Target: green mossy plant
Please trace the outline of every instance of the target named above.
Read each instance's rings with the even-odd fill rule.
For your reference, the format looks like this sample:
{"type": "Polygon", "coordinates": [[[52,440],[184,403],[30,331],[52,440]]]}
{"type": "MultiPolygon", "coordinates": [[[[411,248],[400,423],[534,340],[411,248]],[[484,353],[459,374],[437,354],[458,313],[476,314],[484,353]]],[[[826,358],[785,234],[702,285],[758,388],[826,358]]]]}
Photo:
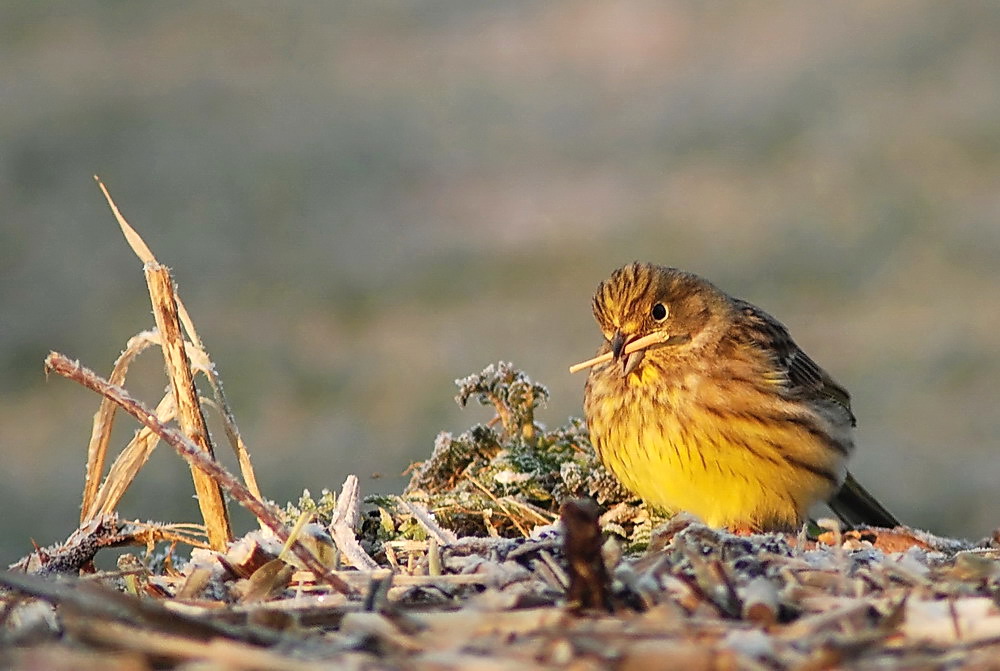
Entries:
{"type": "MultiPolygon", "coordinates": [[[[571,417],[565,425],[550,430],[535,421],[536,411],[549,399],[549,391],[509,363],[501,361],[456,382],[459,391],[454,400],[464,408],[472,399],[497,413],[490,421],[476,425],[456,436],[446,431],[438,434],[430,458],[411,467],[412,476],[401,498],[425,506],[442,526],[461,536],[489,536],[522,537],[556,520],[560,504],[568,499],[590,497],[606,510],[619,505],[610,530],[622,536],[628,547],[634,540],[645,546],[653,527],[665,518],[650,512],[631,497],[601,464],[590,443],[584,421],[571,417]]],[[[425,536],[397,497],[377,495],[365,499],[379,510],[365,518],[361,532],[365,539],[376,543],[388,540],[419,539],[425,536]]]]}

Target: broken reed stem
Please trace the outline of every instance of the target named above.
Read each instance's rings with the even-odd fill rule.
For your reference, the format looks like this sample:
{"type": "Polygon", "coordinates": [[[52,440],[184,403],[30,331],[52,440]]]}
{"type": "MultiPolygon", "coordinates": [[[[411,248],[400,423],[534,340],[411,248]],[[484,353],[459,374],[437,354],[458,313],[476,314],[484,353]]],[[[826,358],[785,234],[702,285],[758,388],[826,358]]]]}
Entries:
{"type": "MultiPolygon", "coordinates": [[[[204,371],[209,380],[214,392],[217,405],[221,412],[226,432],[232,446],[237,455],[244,480],[249,488],[258,498],[262,498],[246,446],[239,433],[234,416],[229,406],[222,387],[222,382],[210,361],[204,371]]],[[[145,266],[149,264],[158,264],[157,260],[142,238],[131,226],[121,213],[106,187],[97,175],[93,176],[106,200],[128,244],[145,266]]],[[[180,321],[196,349],[204,352],[204,346],[180,297],[175,295],[174,303],[180,321]]],[[[123,380],[119,381],[112,381],[116,384],[122,384],[123,380]]],[[[85,505],[87,500],[87,492],[85,491],[85,505]]]]}
{"type": "MultiPolygon", "coordinates": [[[[181,430],[201,450],[214,460],[214,453],[193,379],[190,360],[186,352],[175,300],[173,281],[167,268],[154,261],[145,263],[144,270],[166,365],[167,374],[170,380],[181,430]]],[[[228,512],[219,484],[206,473],[192,465],[191,470],[200,509],[205,523],[210,545],[214,551],[224,551],[232,538],[228,512]]]]}
{"type": "MultiPolygon", "coordinates": [[[[271,506],[258,499],[235,477],[178,430],[161,423],[153,412],[131,396],[120,386],[110,384],[92,371],[60,353],[52,352],[45,359],[45,370],[73,380],[112,401],[158,435],[189,463],[207,475],[239,503],[270,528],[282,543],[288,542],[289,533],[271,506]]],[[[298,541],[291,545],[292,550],[308,569],[338,592],[350,595],[353,591],[347,583],[330,572],[312,553],[298,541]]]]}

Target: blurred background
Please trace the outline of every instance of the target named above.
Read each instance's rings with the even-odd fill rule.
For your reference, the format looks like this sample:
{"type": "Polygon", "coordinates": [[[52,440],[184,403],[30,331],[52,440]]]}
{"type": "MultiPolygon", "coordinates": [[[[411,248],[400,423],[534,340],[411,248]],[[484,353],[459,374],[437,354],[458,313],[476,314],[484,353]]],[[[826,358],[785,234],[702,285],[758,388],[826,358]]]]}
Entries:
{"type": "MultiPolygon", "coordinates": [[[[0,565],[65,536],[75,527],[95,395],[63,379],[43,377],[42,360],[57,349],[106,375],[128,337],[152,324],[143,275],[91,177],[97,172],[161,261],[173,268],[183,297],[218,366],[267,496],[282,502],[360,474],[364,493],[400,491],[406,466],[429,455],[437,431],[460,431],[488,417],[484,409],[456,407],[453,380],[503,358],[550,387],[552,400],[539,419],[553,427],[581,413],[583,375],[569,376],[566,366],[591,355],[600,340],[588,304],[596,284],[622,263],[642,259],[690,269],[779,316],[804,348],[852,392],[860,429],[854,471],[899,517],[941,534],[980,538],[1000,524],[1000,411],[1000,75],[1000,4],[910,1],[720,5],[691,2],[304,2],[11,2],[0,14],[0,565]]],[[[120,508],[125,517],[172,521],[198,519],[186,466],[162,445],[120,508]]],[[[150,402],[159,399],[165,383],[158,355],[147,353],[127,386],[150,402]]],[[[137,427],[120,417],[118,450],[137,427]]]]}

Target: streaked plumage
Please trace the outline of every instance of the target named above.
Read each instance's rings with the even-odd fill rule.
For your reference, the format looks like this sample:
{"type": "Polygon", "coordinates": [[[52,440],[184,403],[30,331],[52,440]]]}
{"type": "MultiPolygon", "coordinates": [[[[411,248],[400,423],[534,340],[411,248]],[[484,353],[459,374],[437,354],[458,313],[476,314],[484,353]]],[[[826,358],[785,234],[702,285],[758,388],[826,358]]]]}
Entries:
{"type": "Polygon", "coordinates": [[[621,268],[599,286],[593,300],[593,311],[605,338],[599,353],[611,352],[611,360],[594,365],[586,383],[585,410],[594,446],[606,466],[634,493],[656,508],[693,513],[712,526],[757,529],[793,529],[802,523],[813,504],[830,499],[832,508],[848,522],[892,526],[897,522],[847,474],[846,463],[853,450],[853,417],[848,393],[794,343],[783,325],[759,308],[729,296],[704,279],[673,268],[636,263],[621,268]],[[656,332],[662,339],[630,354],[628,344],[656,332]]]}

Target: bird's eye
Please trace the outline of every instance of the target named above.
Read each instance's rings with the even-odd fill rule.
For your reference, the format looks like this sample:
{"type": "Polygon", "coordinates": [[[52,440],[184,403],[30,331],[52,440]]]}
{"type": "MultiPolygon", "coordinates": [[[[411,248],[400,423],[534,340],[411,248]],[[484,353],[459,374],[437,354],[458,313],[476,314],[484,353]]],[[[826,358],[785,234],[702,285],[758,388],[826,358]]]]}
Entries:
{"type": "Polygon", "coordinates": [[[658,322],[662,322],[667,318],[668,314],[668,310],[666,306],[662,303],[657,303],[653,305],[651,311],[651,315],[654,321],[658,322]]]}

